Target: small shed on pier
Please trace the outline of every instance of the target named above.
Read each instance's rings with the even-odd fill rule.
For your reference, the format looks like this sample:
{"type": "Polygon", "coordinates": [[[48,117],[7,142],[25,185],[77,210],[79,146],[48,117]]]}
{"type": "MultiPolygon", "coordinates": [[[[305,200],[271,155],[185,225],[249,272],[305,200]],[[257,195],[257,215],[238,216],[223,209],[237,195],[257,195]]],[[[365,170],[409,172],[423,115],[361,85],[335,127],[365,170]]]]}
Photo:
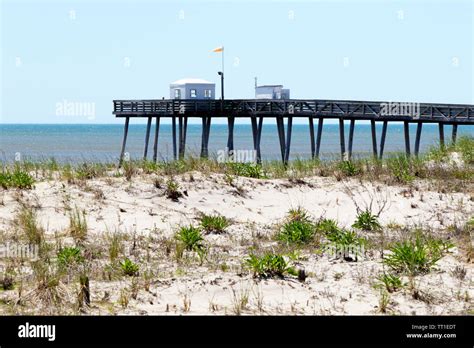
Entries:
{"type": "Polygon", "coordinates": [[[283,85],[263,85],[259,86],[255,86],[255,98],[258,99],[289,99],[290,97],[290,91],[289,89],[285,89],[284,90],[283,85]]]}
{"type": "Polygon", "coordinates": [[[185,78],[172,82],[170,85],[170,99],[215,99],[215,83],[203,79],[193,78],[185,78]]]}

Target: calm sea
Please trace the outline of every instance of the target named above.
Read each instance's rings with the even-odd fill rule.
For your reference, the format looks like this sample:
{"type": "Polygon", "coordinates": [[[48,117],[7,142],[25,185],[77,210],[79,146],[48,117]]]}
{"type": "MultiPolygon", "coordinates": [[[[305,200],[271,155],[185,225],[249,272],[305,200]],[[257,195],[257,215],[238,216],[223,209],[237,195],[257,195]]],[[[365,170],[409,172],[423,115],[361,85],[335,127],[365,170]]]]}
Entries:
{"type": "MultiPolygon", "coordinates": [[[[38,160],[52,158],[60,162],[102,161],[117,161],[120,152],[123,130],[123,125],[56,125],[0,124],[0,161],[9,162],[15,160],[15,154],[20,154],[22,159],[38,160]]],[[[309,125],[293,125],[290,159],[310,157],[309,125]]],[[[262,159],[267,160],[280,158],[278,137],[276,125],[264,124],[261,141],[262,159]]],[[[339,132],[337,124],[328,124],[323,127],[321,150],[321,157],[326,159],[339,156],[339,132]]],[[[132,159],[142,159],[146,126],[141,124],[131,124],[126,149],[132,159]]],[[[356,124],[353,151],[355,156],[369,156],[372,148],[369,124],[360,125],[356,124]]],[[[404,151],[403,124],[389,124],[384,153],[404,151]]],[[[215,156],[225,148],[227,139],[227,125],[213,125],[210,132],[209,151],[211,156],[215,156]]],[[[165,124],[160,127],[159,141],[158,145],[159,159],[167,160],[172,158],[171,126],[165,124]]],[[[236,150],[251,150],[253,145],[250,125],[235,125],[234,146],[236,150]]],[[[197,124],[189,124],[187,135],[186,152],[198,155],[200,151],[201,126],[197,124]]],[[[421,151],[425,151],[439,142],[437,125],[424,124],[421,141],[421,151]]],[[[458,126],[458,136],[467,135],[474,136],[474,128],[467,126],[458,126]]],[[[446,142],[451,140],[451,126],[445,126],[446,142]]],[[[412,148],[414,145],[416,126],[410,128],[412,148]]],[[[152,154],[153,126],[150,137],[149,158],[152,154]]],[[[380,139],[381,125],[377,125],[378,142],[380,139]]],[[[345,131],[347,143],[349,127],[347,123],[345,131]]]]}

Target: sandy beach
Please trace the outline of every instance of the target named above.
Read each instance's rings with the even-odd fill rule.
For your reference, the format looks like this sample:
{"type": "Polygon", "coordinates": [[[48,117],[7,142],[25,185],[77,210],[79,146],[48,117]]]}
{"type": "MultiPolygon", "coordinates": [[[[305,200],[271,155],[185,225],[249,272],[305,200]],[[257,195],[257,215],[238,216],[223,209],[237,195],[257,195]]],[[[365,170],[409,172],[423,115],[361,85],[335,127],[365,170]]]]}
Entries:
{"type": "MultiPolygon", "coordinates": [[[[87,225],[87,235],[80,245],[89,258],[90,304],[86,312],[96,314],[228,314],[309,314],[313,315],[356,314],[472,314],[474,293],[472,260],[455,226],[466,226],[474,213],[474,192],[439,192],[427,180],[418,180],[408,185],[391,185],[354,178],[337,179],[333,177],[308,176],[298,180],[280,179],[256,179],[217,173],[192,171],[172,177],[182,197],[171,199],[167,193],[167,178],[159,174],[136,173],[130,181],[111,172],[107,176],[77,181],[68,181],[52,177],[39,179],[31,190],[0,190],[0,229],[3,241],[18,241],[18,212],[25,206],[32,207],[36,213],[37,223],[56,250],[77,244],[71,236],[71,212],[82,212],[87,225]],[[369,241],[361,258],[349,261],[324,252],[322,236],[316,244],[294,246],[284,245],[275,238],[291,209],[302,209],[315,221],[324,218],[335,220],[341,228],[350,229],[360,211],[369,209],[376,214],[382,228],[377,231],[356,230],[357,235],[369,241]],[[454,243],[428,273],[411,276],[401,274],[402,288],[391,292],[383,291],[378,278],[389,269],[382,261],[390,242],[400,241],[417,228],[454,243]],[[196,252],[186,250],[178,258],[174,236],[182,226],[198,225],[203,214],[217,214],[228,218],[229,224],[222,233],[203,233],[206,255],[201,259],[196,252]],[[280,254],[297,269],[304,269],[306,276],[304,280],[292,275],[281,277],[255,277],[244,263],[249,254],[267,252],[280,254]],[[110,265],[125,258],[140,266],[135,276],[125,276],[110,265]],[[119,251],[112,261],[111,246],[115,239],[119,251]]],[[[20,292],[18,286],[0,292],[0,310],[4,313],[75,313],[79,287],[73,271],[68,271],[60,280],[63,294],[56,304],[45,309],[40,301],[34,306],[28,305],[27,284],[32,284],[31,272],[24,263],[24,289],[20,292]]]]}

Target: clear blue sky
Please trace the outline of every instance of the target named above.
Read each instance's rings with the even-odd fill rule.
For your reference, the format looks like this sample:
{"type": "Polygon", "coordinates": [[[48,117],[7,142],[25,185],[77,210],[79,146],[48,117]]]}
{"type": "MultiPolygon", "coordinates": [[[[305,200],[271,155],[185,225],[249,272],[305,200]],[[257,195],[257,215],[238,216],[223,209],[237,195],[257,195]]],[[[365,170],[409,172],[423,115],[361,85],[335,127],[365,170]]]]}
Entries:
{"type": "Polygon", "coordinates": [[[474,104],[474,47],[473,0],[417,1],[220,1],[83,1],[1,0],[1,123],[117,123],[111,112],[113,99],[154,98],[168,97],[168,83],[183,77],[196,77],[215,81],[219,87],[216,71],[220,69],[221,55],[210,51],[217,46],[225,45],[226,98],[252,98],[255,75],[261,84],[282,84],[291,89],[292,98],[347,99],[474,104]],[[57,104],[64,102],[95,103],[95,115],[92,119],[82,116],[57,115],[57,104]]]}

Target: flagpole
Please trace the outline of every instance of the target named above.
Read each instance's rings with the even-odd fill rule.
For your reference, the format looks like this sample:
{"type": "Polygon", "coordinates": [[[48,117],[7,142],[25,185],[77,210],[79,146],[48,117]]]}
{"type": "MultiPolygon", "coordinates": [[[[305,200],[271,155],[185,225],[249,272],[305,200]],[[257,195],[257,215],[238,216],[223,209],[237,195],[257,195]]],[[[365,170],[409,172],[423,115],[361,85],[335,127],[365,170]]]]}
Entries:
{"type": "Polygon", "coordinates": [[[224,46],[222,44],[222,74],[223,72],[222,81],[222,99],[224,98],[223,94],[224,88],[223,83],[224,85],[224,52],[225,54],[224,50],[224,46]]]}

